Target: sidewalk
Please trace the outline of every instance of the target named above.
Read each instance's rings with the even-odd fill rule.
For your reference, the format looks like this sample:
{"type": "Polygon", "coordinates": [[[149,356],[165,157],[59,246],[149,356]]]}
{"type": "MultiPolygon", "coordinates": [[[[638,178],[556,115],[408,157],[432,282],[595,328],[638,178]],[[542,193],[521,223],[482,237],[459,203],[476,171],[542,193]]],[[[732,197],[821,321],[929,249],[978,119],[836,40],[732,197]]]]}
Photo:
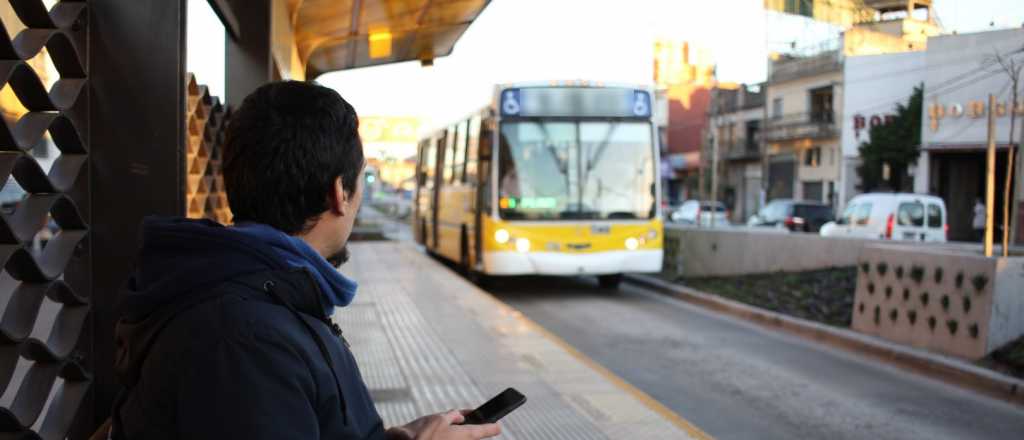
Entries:
{"type": "Polygon", "coordinates": [[[507,387],[515,387],[529,398],[526,404],[502,420],[505,439],[689,439],[709,438],[706,434],[574,350],[563,341],[420,252],[410,243],[365,242],[349,244],[353,257],[341,270],[360,283],[359,293],[351,306],[337,310],[334,317],[344,331],[360,364],[362,373],[387,426],[404,423],[421,415],[456,408],[473,408],[507,387]]]}

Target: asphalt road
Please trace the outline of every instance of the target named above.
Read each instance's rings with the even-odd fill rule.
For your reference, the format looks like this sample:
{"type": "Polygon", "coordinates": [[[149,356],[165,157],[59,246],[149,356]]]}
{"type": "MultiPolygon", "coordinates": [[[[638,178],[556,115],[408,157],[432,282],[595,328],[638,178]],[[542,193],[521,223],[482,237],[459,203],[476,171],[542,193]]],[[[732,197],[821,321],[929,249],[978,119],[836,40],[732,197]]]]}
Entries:
{"type": "MultiPolygon", "coordinates": [[[[768,330],[734,318],[723,316],[626,283],[617,290],[600,289],[592,278],[518,277],[503,280],[487,290],[712,436],[722,439],[1024,439],[1024,409],[838,350],[768,330]]],[[[394,240],[409,240],[408,226],[370,215],[385,226],[387,236],[394,240]]]]}
{"type": "Polygon", "coordinates": [[[914,375],[850,354],[763,329],[732,318],[722,316],[625,283],[618,291],[601,290],[593,280],[538,277],[524,277],[503,282],[489,291],[711,435],[721,439],[1024,439],[1024,409],[914,375]]]}

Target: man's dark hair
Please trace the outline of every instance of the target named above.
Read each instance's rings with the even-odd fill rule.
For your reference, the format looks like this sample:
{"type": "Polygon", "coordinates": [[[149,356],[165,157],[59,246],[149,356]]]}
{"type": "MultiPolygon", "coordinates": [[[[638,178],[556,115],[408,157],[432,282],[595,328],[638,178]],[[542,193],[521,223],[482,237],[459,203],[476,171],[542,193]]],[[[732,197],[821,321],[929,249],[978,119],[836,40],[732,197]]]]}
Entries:
{"type": "Polygon", "coordinates": [[[365,160],[358,132],[358,121],[355,109],[335,91],[315,84],[293,81],[264,84],[249,95],[232,115],[227,131],[223,154],[223,170],[225,187],[235,222],[252,221],[266,224],[289,234],[303,232],[311,226],[311,220],[329,209],[329,199],[335,180],[340,176],[345,191],[352,195],[365,160]]]}

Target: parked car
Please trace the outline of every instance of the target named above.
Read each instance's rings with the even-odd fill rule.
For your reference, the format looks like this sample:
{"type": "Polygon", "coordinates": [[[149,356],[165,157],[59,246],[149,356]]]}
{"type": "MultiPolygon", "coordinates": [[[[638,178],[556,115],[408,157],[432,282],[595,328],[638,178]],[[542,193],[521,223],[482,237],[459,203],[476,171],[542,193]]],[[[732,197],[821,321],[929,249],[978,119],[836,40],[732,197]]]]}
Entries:
{"type": "Polygon", "coordinates": [[[714,202],[706,201],[690,200],[685,202],[677,208],[671,211],[669,217],[670,221],[683,224],[698,225],[702,227],[723,226],[729,225],[728,215],[728,211],[722,202],[714,202]]]}
{"type": "Polygon", "coordinates": [[[833,212],[831,207],[820,202],[812,201],[796,201],[788,199],[777,199],[770,202],[756,214],[748,220],[747,225],[755,227],[770,227],[783,228],[796,232],[802,232],[817,233],[823,225],[833,220],[833,212]]]}
{"type": "Polygon", "coordinates": [[[859,238],[909,241],[946,242],[948,229],[946,206],[941,198],[927,195],[904,193],[867,193],[852,198],[842,216],[834,222],[825,225],[821,231],[821,236],[839,236],[859,238]]]}

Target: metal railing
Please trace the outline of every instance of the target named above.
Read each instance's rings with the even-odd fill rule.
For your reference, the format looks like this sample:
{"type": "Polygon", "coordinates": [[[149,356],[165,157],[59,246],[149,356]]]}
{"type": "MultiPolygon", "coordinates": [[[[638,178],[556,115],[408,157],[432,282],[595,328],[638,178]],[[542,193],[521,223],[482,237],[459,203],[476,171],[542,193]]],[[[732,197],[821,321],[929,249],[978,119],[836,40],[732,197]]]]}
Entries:
{"type": "Polygon", "coordinates": [[[835,123],[836,118],[834,112],[823,112],[818,112],[784,115],[780,117],[772,117],[767,119],[765,125],[760,132],[758,139],[762,139],[768,142],[808,138],[815,139],[828,138],[837,136],[837,127],[835,123]]]}
{"type": "Polygon", "coordinates": [[[755,138],[739,138],[735,139],[731,142],[722,143],[722,150],[724,153],[724,158],[728,160],[745,160],[756,159],[760,157],[760,151],[756,136],[755,138]]]}

